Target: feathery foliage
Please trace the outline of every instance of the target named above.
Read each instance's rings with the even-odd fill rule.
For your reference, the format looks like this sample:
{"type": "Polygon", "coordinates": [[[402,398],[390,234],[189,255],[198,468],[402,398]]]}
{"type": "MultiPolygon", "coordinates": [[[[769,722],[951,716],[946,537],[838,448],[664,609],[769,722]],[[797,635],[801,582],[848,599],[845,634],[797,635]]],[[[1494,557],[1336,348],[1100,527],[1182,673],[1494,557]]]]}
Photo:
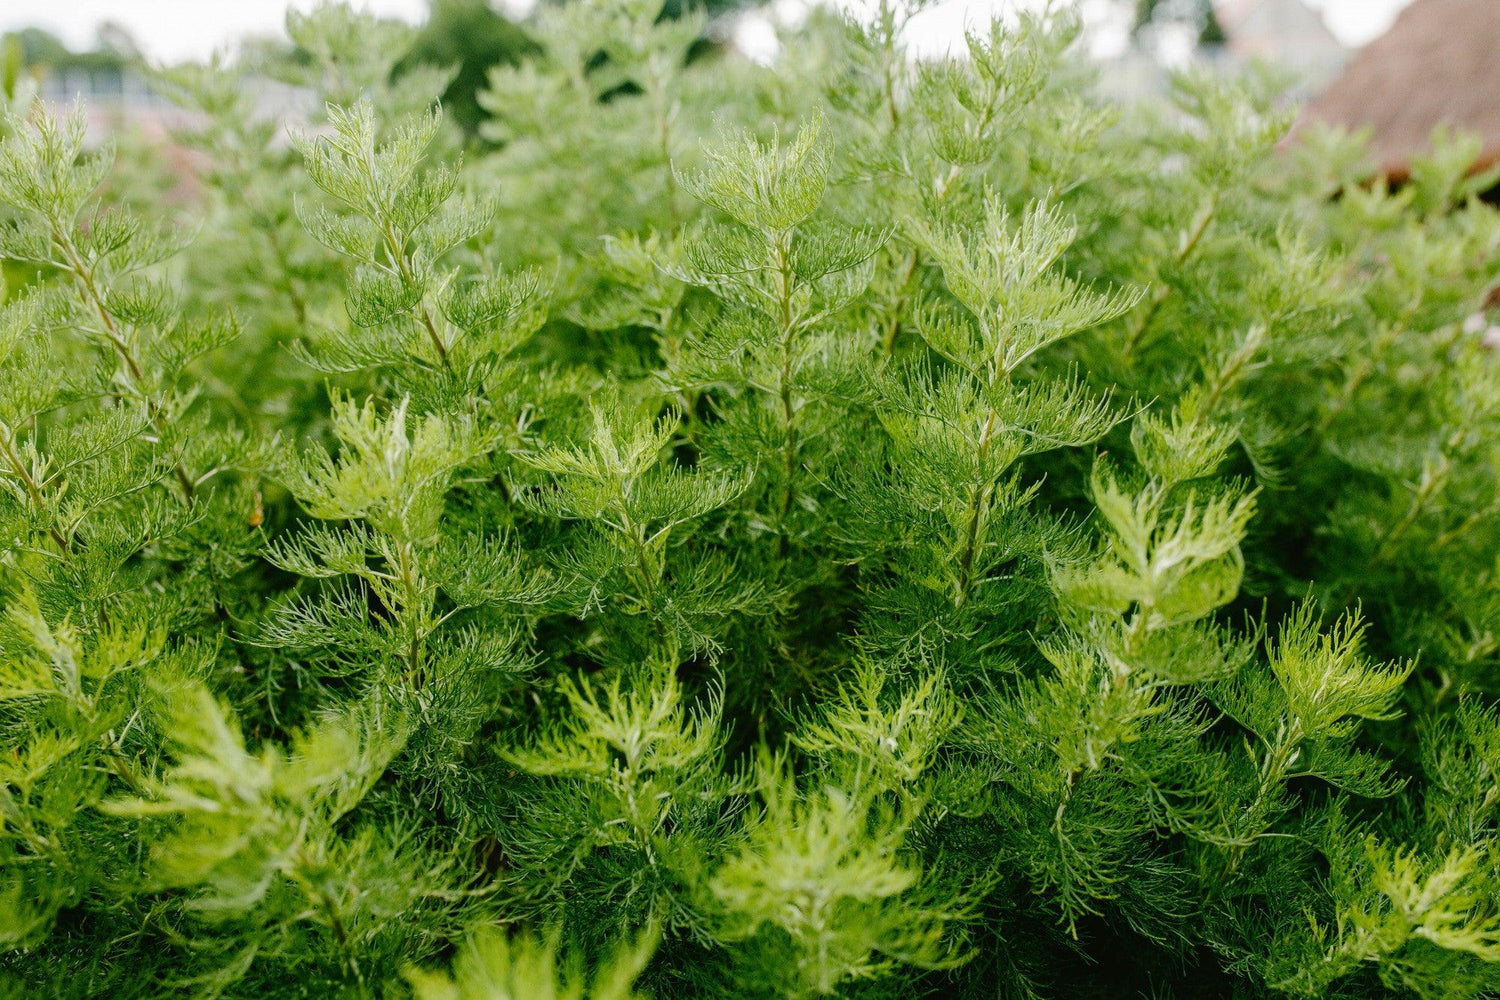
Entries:
{"type": "Polygon", "coordinates": [[[413,31],[333,4],[289,18],[290,54],[160,70],[157,85],[192,112],[179,135],[196,175],[181,198],[163,198],[149,153],[90,136],[81,111],[44,107],[22,77],[0,86],[0,620],[0,995],[11,997],[374,998],[1378,997],[1500,996],[1500,367],[1479,332],[1500,268],[1500,225],[1473,140],[1442,132],[1399,189],[1372,177],[1358,139],[1310,130],[1280,149],[1291,115],[1263,80],[1182,74],[1165,105],[1118,108],[1091,97],[1076,16],[1060,7],[977,26],[951,57],[910,59],[901,29],[924,3],[884,0],[863,24],[815,10],[768,67],[700,46],[703,14],[663,19],[655,2],[542,4],[526,55],[489,71],[477,136],[437,106],[453,72],[407,59],[413,31]],[[267,76],[301,89],[316,109],[291,130],[263,117],[253,95],[267,76]]]}

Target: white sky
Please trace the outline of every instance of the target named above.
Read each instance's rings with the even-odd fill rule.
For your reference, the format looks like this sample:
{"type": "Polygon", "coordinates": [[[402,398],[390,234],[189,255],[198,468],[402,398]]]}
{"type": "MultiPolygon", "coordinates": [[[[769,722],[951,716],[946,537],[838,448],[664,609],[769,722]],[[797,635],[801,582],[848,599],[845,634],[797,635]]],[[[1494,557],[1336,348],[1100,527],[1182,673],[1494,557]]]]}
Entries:
{"type": "Polygon", "coordinates": [[[1364,44],[1383,32],[1400,12],[1412,0],[1307,0],[1309,6],[1320,9],[1328,26],[1346,45],[1355,46],[1364,44]]]}
{"type": "MultiPolygon", "coordinates": [[[[279,34],[287,7],[306,9],[315,5],[318,0],[0,0],[0,32],[31,25],[47,28],[75,47],[91,46],[97,24],[108,19],[123,25],[135,36],[152,58],[163,61],[200,59],[246,35],[279,34]]],[[[1306,0],[1312,6],[1323,9],[1328,26],[1347,44],[1359,45],[1379,34],[1409,0],[1306,0]]],[[[946,39],[958,40],[965,25],[1014,4],[1017,0],[946,0],[922,15],[923,48],[946,48],[946,39]]],[[[425,14],[428,0],[357,0],[355,5],[388,16],[417,20],[425,14]]],[[[530,6],[529,0],[502,0],[501,6],[521,10],[530,6]]]]}

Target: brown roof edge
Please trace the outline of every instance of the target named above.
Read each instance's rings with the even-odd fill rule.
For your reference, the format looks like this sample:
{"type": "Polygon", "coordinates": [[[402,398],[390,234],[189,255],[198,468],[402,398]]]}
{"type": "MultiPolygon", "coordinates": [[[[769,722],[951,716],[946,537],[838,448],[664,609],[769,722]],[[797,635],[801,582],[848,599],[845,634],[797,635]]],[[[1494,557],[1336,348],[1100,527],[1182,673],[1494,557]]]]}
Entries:
{"type": "MultiPolygon", "coordinates": [[[[1411,179],[1411,160],[1401,162],[1389,162],[1376,168],[1376,174],[1387,177],[1394,183],[1405,183],[1411,179]]],[[[1476,158],[1467,171],[1467,177],[1482,173],[1500,163],[1500,145],[1483,150],[1476,158]]]]}
{"type": "Polygon", "coordinates": [[[1500,153],[1500,8],[1500,0],[1416,0],[1401,12],[1391,29],[1357,53],[1339,77],[1305,108],[1294,133],[1313,120],[1354,129],[1368,125],[1372,130],[1371,150],[1382,172],[1394,177],[1410,176],[1410,162],[1428,148],[1432,131],[1440,124],[1481,135],[1486,153],[1477,169],[1494,164],[1500,153]]]}

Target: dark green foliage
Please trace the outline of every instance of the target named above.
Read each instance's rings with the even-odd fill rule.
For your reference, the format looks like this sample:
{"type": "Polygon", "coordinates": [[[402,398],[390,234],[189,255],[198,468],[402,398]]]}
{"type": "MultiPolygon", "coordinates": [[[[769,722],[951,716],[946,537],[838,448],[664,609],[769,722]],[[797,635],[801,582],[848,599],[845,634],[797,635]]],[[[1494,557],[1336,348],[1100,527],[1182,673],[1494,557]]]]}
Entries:
{"type": "Polygon", "coordinates": [[[198,196],[168,211],[149,155],[86,143],[80,117],[47,113],[13,73],[0,89],[0,252],[12,282],[0,310],[0,989],[6,997],[382,998],[1373,997],[1500,996],[1500,377],[1477,316],[1500,273],[1500,225],[1470,139],[1443,134],[1400,191],[1368,179],[1357,143],[1320,133],[1278,151],[1290,117],[1258,82],[1183,76],[1168,108],[1113,109],[1088,99],[1073,18],[1060,12],[976,28],[959,58],[912,63],[898,44],[910,7],[886,4],[867,28],[816,13],[772,67],[690,56],[703,18],[662,19],[655,2],[544,6],[530,59],[489,70],[479,150],[436,107],[451,70],[398,65],[412,31],[331,5],[290,20],[297,53],[261,66],[175,68],[159,79],[200,121],[179,138],[202,159],[198,196]],[[289,140],[259,116],[243,73],[275,71],[327,101],[289,140]]]}
{"type": "Polygon", "coordinates": [[[1136,0],[1135,21],[1134,31],[1138,33],[1144,28],[1166,18],[1162,16],[1169,11],[1180,21],[1184,21],[1197,30],[1199,43],[1205,45],[1218,45],[1226,42],[1226,36],[1217,16],[1214,4],[1209,0],[1191,0],[1187,3],[1177,2],[1163,5],[1162,0],[1136,0]]]}
{"type": "Polygon", "coordinates": [[[501,14],[486,0],[433,0],[427,20],[416,35],[410,51],[394,71],[399,75],[409,68],[426,65],[453,68],[453,77],[440,99],[446,114],[467,133],[474,134],[485,117],[477,102],[477,93],[483,89],[489,69],[499,65],[512,65],[535,53],[536,48],[522,28],[501,14]]]}

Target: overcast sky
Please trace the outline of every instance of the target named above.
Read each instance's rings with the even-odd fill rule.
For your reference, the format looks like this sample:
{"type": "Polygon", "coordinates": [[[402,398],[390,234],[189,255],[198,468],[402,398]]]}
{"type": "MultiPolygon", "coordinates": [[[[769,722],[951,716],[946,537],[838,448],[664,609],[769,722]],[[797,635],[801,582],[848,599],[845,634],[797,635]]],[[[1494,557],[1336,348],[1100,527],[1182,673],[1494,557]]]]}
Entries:
{"type": "MultiPolygon", "coordinates": [[[[0,0],[0,32],[35,24],[56,33],[75,48],[91,45],[97,23],[108,19],[124,25],[140,42],[150,57],[164,61],[200,59],[248,34],[278,34],[287,7],[306,9],[316,5],[317,0],[0,0]]],[[[1381,32],[1408,0],[1306,0],[1310,5],[1323,9],[1328,26],[1348,45],[1360,45],[1381,32]]],[[[946,0],[924,15],[922,48],[946,48],[944,34],[956,40],[965,23],[1015,4],[1018,0],[946,0]]],[[[356,5],[381,14],[416,20],[424,16],[428,0],[357,0],[356,5]]],[[[530,0],[505,0],[502,6],[525,10],[530,0]]]]}

